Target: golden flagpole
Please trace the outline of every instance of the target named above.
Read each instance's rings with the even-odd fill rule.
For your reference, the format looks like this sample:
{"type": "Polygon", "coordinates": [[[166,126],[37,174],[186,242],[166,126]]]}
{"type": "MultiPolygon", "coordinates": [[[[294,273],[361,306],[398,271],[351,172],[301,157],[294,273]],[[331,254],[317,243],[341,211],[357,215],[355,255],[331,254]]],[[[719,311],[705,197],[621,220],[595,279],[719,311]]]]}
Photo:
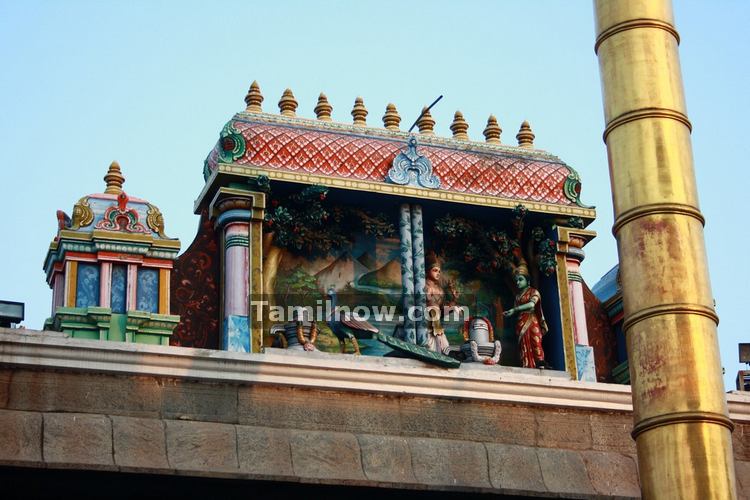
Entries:
{"type": "Polygon", "coordinates": [[[595,46],[601,72],[606,126],[604,136],[608,152],[615,218],[613,231],[617,239],[623,295],[624,323],[629,358],[634,412],[634,429],[643,497],[657,499],[702,499],[737,498],[731,439],[732,423],[728,416],[719,355],[716,326],[719,320],[714,310],[707,267],[703,231],[704,220],[699,210],[690,136],[691,126],[687,116],[678,52],[679,35],[674,26],[670,0],[595,0],[597,38],[595,46]]]}

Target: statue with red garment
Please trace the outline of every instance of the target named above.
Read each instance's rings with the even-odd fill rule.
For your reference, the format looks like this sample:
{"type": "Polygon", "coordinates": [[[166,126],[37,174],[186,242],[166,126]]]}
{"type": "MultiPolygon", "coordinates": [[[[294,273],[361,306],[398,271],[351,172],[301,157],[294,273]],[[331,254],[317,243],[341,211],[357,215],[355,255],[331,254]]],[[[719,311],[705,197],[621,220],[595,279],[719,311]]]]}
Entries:
{"type": "Polygon", "coordinates": [[[513,307],[502,314],[507,317],[518,314],[516,329],[522,366],[528,368],[550,368],[544,358],[544,353],[542,343],[542,337],[548,330],[541,307],[541,295],[536,289],[530,286],[530,276],[526,266],[522,263],[514,270],[514,280],[518,290],[513,307]]]}

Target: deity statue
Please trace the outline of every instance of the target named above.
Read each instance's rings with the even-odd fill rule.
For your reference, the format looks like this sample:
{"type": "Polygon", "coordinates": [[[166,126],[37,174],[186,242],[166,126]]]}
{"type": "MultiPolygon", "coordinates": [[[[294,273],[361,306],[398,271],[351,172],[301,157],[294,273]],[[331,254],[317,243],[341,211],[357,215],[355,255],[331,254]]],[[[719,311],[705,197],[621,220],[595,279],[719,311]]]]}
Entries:
{"type": "Polygon", "coordinates": [[[440,261],[435,253],[431,252],[426,255],[425,261],[426,277],[425,287],[426,305],[425,317],[427,325],[427,342],[426,347],[431,350],[445,354],[449,348],[449,343],[445,335],[444,329],[441,323],[443,316],[453,308],[458,295],[455,284],[451,281],[443,281],[440,261]],[[448,293],[446,300],[446,289],[448,293]]]}
{"type": "Polygon", "coordinates": [[[529,368],[550,368],[544,358],[542,343],[542,337],[548,331],[541,307],[541,295],[536,289],[530,286],[530,279],[527,267],[522,264],[514,271],[514,279],[518,290],[513,307],[502,314],[507,317],[517,314],[516,333],[518,340],[522,366],[529,368]]]}

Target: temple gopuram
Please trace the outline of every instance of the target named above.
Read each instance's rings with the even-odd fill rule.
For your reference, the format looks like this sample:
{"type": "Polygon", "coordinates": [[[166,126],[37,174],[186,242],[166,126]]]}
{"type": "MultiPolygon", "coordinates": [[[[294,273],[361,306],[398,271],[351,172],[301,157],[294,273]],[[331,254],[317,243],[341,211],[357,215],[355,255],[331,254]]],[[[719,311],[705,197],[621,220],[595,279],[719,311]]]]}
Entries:
{"type": "MultiPolygon", "coordinates": [[[[129,195],[149,180],[131,177],[125,190],[126,166],[113,162],[105,172],[103,192],[86,195],[57,215],[58,226],[43,264],[52,297],[51,315],[41,331],[0,328],[0,469],[4,478],[34,497],[65,491],[74,496],[131,494],[241,496],[349,495],[410,497],[723,498],[750,498],[750,396],[715,387],[711,325],[715,315],[702,298],[686,299],[676,278],[658,294],[636,280],[632,270],[661,262],[663,276],[679,276],[679,259],[651,261],[663,228],[694,237],[699,213],[692,209],[689,185],[683,201],[668,201],[664,192],[632,195],[628,176],[643,175],[623,151],[644,151],[631,136],[683,137],[682,107],[661,101],[630,110],[615,97],[605,101],[606,137],[613,169],[620,265],[590,287],[580,273],[596,212],[582,197],[582,180],[571,165],[536,146],[532,125],[524,121],[511,141],[493,114],[483,127],[484,142],[469,140],[467,120],[456,110],[448,138],[437,135],[428,105],[409,129],[392,103],[374,120],[361,97],[353,102],[351,124],[332,121],[332,104],[322,92],[312,113],[302,113],[290,88],[278,100],[278,113],[270,109],[257,82],[251,83],[243,109],[222,126],[214,146],[194,170],[206,183],[184,206],[199,218],[195,239],[181,252],[181,242],[168,236],[157,204],[129,195]],[[682,358],[704,376],[685,375],[674,361],[660,357],[654,340],[679,330],[682,358]],[[667,327],[653,325],[672,313],[678,317],[667,327]],[[642,134],[632,131],[656,119],[642,134]]],[[[600,3],[597,45],[605,91],[630,74],[611,65],[621,47],[641,33],[671,61],[675,32],[668,7],[600,3]]],[[[691,276],[687,292],[699,293],[705,282],[691,276]]]]}

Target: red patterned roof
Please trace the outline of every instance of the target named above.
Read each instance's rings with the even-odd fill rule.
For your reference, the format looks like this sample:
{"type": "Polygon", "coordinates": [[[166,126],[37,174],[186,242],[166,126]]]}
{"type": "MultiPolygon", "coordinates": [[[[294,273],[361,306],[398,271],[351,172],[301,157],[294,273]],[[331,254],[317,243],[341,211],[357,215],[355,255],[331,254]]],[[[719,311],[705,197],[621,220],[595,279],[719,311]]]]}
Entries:
{"type": "MultiPolygon", "coordinates": [[[[293,124],[252,121],[236,117],[226,127],[244,138],[244,152],[240,149],[232,159],[234,164],[336,177],[384,182],[395,156],[407,147],[405,138],[367,135],[368,129],[363,129],[362,135],[350,130],[346,131],[330,130],[305,125],[301,120],[293,124]]],[[[554,156],[536,152],[528,152],[518,148],[499,148],[495,151],[481,146],[474,150],[459,149],[476,145],[471,143],[461,144],[456,141],[443,141],[446,145],[426,144],[421,139],[417,150],[431,161],[434,173],[440,180],[440,189],[444,190],[563,205],[576,205],[575,200],[566,196],[565,183],[569,176],[577,176],[573,170],[554,156]]],[[[213,170],[219,160],[220,142],[209,156],[207,163],[209,170],[213,170]]]]}

